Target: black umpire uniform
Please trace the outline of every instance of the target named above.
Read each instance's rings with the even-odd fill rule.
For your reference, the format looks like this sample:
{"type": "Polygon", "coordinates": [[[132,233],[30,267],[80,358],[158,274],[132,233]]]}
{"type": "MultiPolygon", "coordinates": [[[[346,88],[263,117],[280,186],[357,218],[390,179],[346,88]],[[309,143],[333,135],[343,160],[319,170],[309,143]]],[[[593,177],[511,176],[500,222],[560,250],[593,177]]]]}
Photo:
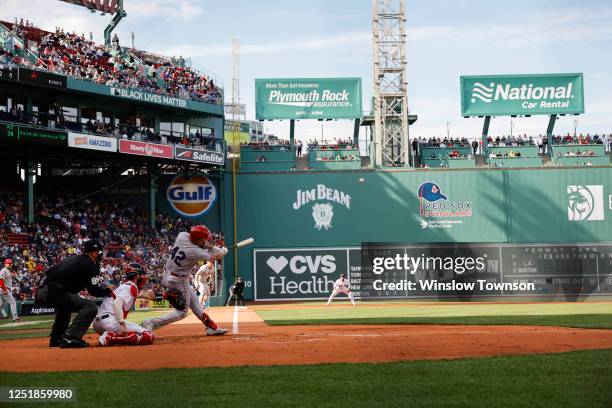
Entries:
{"type": "Polygon", "coordinates": [[[239,300],[242,307],[243,305],[244,307],[244,290],[245,284],[241,277],[238,277],[233,290],[233,294],[235,298],[235,305],[239,300]]]}
{"type": "Polygon", "coordinates": [[[50,347],[75,348],[86,347],[87,343],[82,338],[97,314],[97,306],[95,302],[79,296],[79,292],[86,288],[91,295],[98,297],[107,297],[113,289],[99,286],[101,280],[99,262],[102,250],[102,245],[95,241],[87,241],[83,247],[83,254],[72,256],[49,269],[46,274],[45,284],[48,288],[47,304],[55,308],[55,319],[50,336],[50,347]],[[70,319],[73,312],[77,314],[70,325],[70,319]]]}

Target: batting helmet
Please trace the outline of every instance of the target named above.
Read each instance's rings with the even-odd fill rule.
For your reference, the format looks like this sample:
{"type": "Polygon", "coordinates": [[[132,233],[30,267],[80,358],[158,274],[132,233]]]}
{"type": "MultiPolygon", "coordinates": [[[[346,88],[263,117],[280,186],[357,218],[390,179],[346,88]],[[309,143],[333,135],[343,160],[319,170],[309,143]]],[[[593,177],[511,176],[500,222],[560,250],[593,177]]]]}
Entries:
{"type": "Polygon", "coordinates": [[[193,242],[197,241],[201,239],[206,239],[204,240],[209,241],[211,238],[211,234],[209,230],[206,226],[202,225],[199,225],[192,227],[190,231],[190,240],[193,242]]]}

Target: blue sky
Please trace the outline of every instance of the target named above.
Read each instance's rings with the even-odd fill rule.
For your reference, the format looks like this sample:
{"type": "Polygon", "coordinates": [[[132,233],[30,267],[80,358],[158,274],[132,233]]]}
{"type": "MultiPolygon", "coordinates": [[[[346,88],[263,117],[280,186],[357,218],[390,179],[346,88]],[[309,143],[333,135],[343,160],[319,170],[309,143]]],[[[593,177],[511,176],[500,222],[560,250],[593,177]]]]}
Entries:
{"type": "MultiPolygon", "coordinates": [[[[578,118],[578,132],[612,132],[612,1],[519,0],[513,1],[407,0],[407,50],[410,112],[419,115],[419,120],[411,129],[411,136],[442,136],[446,134],[446,123],[450,122],[452,136],[477,137],[480,133],[483,119],[465,119],[460,116],[459,75],[522,73],[584,72],[586,113],[578,118]]],[[[266,0],[124,0],[128,17],[121,22],[118,31],[123,44],[129,44],[130,32],[135,32],[135,47],[164,54],[192,58],[195,63],[223,77],[228,96],[231,88],[231,40],[237,37],[241,42],[241,101],[247,104],[247,117],[254,118],[254,79],[265,77],[316,77],[355,76],[363,78],[364,109],[368,111],[372,90],[371,0],[310,0],[306,2],[266,0]]],[[[102,32],[109,18],[54,0],[2,0],[0,18],[12,20],[17,16],[31,19],[41,28],[52,29],[57,25],[79,32],[93,32],[96,41],[102,41],[102,32]]],[[[515,133],[539,134],[546,130],[547,117],[513,118],[515,133]]],[[[350,137],[352,124],[347,121],[325,123],[325,138],[350,137]]],[[[321,136],[320,122],[301,121],[296,130],[303,140],[321,136]]],[[[490,128],[493,134],[509,134],[511,118],[495,118],[490,128]]],[[[556,132],[573,132],[574,117],[564,117],[557,122],[556,132]]],[[[288,135],[288,121],[265,125],[268,130],[282,136],[288,135]]]]}

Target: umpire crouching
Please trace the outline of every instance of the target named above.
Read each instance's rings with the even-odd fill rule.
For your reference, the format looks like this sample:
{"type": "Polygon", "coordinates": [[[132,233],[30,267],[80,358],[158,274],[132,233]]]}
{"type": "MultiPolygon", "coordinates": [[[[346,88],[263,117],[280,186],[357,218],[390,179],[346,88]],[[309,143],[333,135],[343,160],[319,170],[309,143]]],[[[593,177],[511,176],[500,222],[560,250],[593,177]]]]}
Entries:
{"type": "Polygon", "coordinates": [[[43,285],[47,287],[46,303],[55,308],[55,319],[50,336],[50,347],[73,348],[87,347],[87,343],[82,338],[95,317],[97,313],[97,306],[94,301],[82,298],[78,293],[86,288],[91,295],[98,297],[105,297],[111,293],[113,286],[105,287],[97,286],[101,280],[99,264],[103,247],[97,241],[86,241],[81,255],[71,256],[48,270],[43,285]],[[77,313],[70,325],[70,319],[73,312],[77,313]]]}

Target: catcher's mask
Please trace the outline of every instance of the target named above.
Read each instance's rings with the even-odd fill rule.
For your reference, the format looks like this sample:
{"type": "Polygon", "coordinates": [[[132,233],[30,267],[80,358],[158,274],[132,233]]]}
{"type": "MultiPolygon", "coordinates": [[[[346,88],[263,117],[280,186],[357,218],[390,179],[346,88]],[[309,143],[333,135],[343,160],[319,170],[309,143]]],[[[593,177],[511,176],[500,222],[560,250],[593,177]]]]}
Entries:
{"type": "Polygon", "coordinates": [[[127,265],[125,278],[128,280],[133,280],[135,276],[139,276],[138,277],[136,284],[139,290],[142,290],[148,279],[146,274],[148,273],[147,268],[143,265],[135,262],[127,265]]]}

